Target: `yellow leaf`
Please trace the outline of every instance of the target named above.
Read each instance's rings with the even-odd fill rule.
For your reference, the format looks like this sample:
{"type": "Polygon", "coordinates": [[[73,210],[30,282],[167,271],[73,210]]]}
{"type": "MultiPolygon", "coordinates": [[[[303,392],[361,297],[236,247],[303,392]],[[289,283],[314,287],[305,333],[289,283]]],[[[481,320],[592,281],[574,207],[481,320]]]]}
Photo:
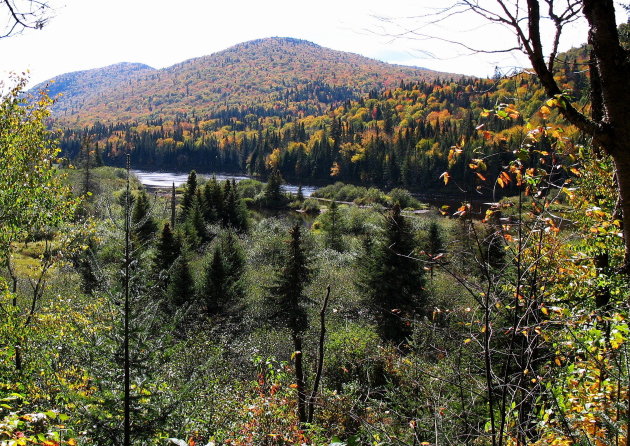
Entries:
{"type": "Polygon", "coordinates": [[[547,308],[546,307],[542,307],[541,310],[541,311],[544,315],[548,315],[549,312],[547,308]]]}

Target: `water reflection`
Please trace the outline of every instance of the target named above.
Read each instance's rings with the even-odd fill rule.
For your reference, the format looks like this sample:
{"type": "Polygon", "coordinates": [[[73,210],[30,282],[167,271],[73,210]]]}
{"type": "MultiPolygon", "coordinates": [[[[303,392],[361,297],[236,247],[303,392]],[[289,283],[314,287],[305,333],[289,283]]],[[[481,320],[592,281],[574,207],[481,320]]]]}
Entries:
{"type": "MultiPolygon", "coordinates": [[[[143,185],[149,188],[160,189],[169,189],[174,182],[176,187],[186,183],[189,173],[160,172],[137,170],[130,170],[143,185]]],[[[215,175],[218,181],[232,180],[239,181],[252,178],[244,175],[220,174],[199,174],[198,172],[197,177],[204,179],[208,179],[215,175]]],[[[282,189],[296,195],[299,185],[294,184],[283,184],[282,189]]],[[[310,197],[316,186],[303,185],[302,190],[304,197],[310,197]]]]}

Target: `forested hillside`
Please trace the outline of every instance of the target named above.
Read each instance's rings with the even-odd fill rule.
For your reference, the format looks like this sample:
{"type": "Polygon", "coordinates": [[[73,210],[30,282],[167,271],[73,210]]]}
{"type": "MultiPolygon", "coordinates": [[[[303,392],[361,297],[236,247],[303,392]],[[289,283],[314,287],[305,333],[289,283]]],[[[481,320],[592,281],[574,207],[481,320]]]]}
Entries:
{"type": "MultiPolygon", "coordinates": [[[[259,115],[300,114],[317,114],[326,110],[331,103],[346,100],[373,89],[381,89],[397,85],[402,79],[415,80],[433,80],[445,74],[425,69],[392,65],[354,54],[328,49],[307,41],[289,38],[268,38],[243,43],[211,55],[189,60],[167,68],[157,70],[138,64],[121,64],[98,69],[62,75],[52,80],[50,93],[63,93],[53,108],[53,115],[60,124],[73,127],[90,125],[97,121],[109,124],[119,122],[185,119],[192,120],[224,113],[232,114],[251,107],[259,115]]],[[[34,90],[45,88],[51,81],[36,86],[34,90]]]]}
{"type": "MultiPolygon", "coordinates": [[[[264,178],[277,167],[285,178],[295,181],[335,181],[360,182],[391,187],[400,186],[416,190],[444,190],[440,175],[448,169],[455,183],[471,188],[477,181],[466,174],[466,167],[472,159],[484,158],[492,152],[501,154],[487,160],[488,173],[493,174],[512,158],[526,131],[522,116],[534,117],[534,123],[550,117],[538,111],[546,98],[533,77],[522,73],[508,78],[491,80],[485,79],[436,80],[431,82],[400,82],[394,87],[366,94],[358,99],[332,101],[324,112],[306,115],[285,110],[266,110],[259,107],[242,107],[216,113],[204,118],[130,122],[106,125],[99,123],[81,130],[65,130],[62,139],[63,154],[72,159],[79,153],[82,141],[88,134],[106,164],[122,165],[125,153],[130,149],[135,167],[148,169],[185,170],[194,169],[210,172],[244,172],[264,178]],[[448,155],[455,146],[464,153],[456,160],[448,155]],[[501,110],[499,115],[488,113],[496,108],[501,110]]],[[[575,92],[577,101],[583,101],[585,76],[568,68],[561,76],[567,90],[575,92]]],[[[319,84],[306,84],[302,92],[315,94],[319,84]]]]}
{"type": "MultiPolygon", "coordinates": [[[[330,51],[307,42],[288,39],[265,39],[240,45],[210,57],[198,59],[149,75],[145,69],[138,69],[135,80],[123,81],[134,88],[128,99],[117,97],[129,89],[123,85],[113,90],[109,84],[94,91],[108,91],[116,110],[98,112],[81,93],[74,96],[88,102],[76,111],[85,127],[67,126],[60,141],[64,156],[74,160],[87,136],[106,164],[123,166],[126,151],[131,151],[134,167],[163,170],[247,173],[262,178],[277,168],[286,179],[299,182],[321,182],[340,181],[446,192],[478,187],[478,179],[467,174],[466,166],[473,160],[498,152],[500,156],[489,157],[485,162],[489,175],[495,174],[512,158],[526,131],[522,115],[540,123],[555,116],[539,112],[546,96],[534,77],[523,73],[497,79],[474,79],[391,66],[349,54],[330,51]],[[155,94],[166,94],[179,111],[173,115],[165,105],[149,113],[128,113],[119,109],[127,100],[137,104],[154,101],[155,94]],[[211,70],[221,71],[223,82],[237,80],[236,87],[222,92],[223,99],[207,94],[211,70]],[[440,174],[450,170],[452,181],[445,190],[440,174]],[[201,92],[200,106],[190,107],[192,92],[201,92]],[[172,96],[164,82],[183,90],[172,96]],[[456,158],[448,155],[455,146],[462,155],[456,158]],[[500,108],[500,114],[489,113],[500,108]]],[[[564,71],[557,73],[563,87],[576,103],[585,104],[587,77],[578,67],[587,60],[583,49],[564,54],[564,71]]],[[[68,103],[62,99],[57,105],[55,126],[69,122],[63,116],[68,103]]]]}

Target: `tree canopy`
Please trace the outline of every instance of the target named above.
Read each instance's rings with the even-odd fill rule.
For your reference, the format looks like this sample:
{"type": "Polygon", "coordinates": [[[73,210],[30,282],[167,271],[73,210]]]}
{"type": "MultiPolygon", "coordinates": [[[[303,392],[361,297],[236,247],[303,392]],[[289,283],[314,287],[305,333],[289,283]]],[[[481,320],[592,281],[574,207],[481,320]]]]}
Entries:
{"type": "MultiPolygon", "coordinates": [[[[617,212],[628,220],[630,213],[630,109],[627,105],[630,101],[630,90],[627,86],[630,75],[630,51],[622,43],[613,0],[582,0],[570,1],[548,0],[498,0],[483,2],[472,0],[452,0],[431,13],[420,16],[413,29],[406,29],[397,36],[437,39],[462,47],[469,51],[486,52],[508,52],[519,50],[526,55],[549,99],[548,106],[555,107],[566,120],[592,139],[594,148],[611,156],[614,162],[619,199],[617,212]],[[558,82],[555,73],[566,62],[558,57],[560,43],[566,28],[579,20],[587,24],[584,40],[588,42],[589,61],[583,68],[588,70],[591,95],[590,106],[586,109],[580,107],[558,82]],[[488,23],[510,29],[514,35],[514,40],[507,43],[500,39],[494,41],[491,48],[473,48],[465,42],[425,34],[421,25],[438,22],[447,30],[452,20],[464,14],[473,14],[488,23]]],[[[630,225],[626,223],[623,227],[625,246],[624,272],[630,272],[630,225]]]]}

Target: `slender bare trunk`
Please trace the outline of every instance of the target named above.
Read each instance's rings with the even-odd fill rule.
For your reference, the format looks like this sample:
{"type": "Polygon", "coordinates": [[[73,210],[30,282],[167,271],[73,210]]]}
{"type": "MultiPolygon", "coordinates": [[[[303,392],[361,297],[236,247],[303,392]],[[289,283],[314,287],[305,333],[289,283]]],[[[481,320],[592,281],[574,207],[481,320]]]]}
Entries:
{"type": "Polygon", "coordinates": [[[127,175],[126,190],[125,213],[125,252],[124,285],[124,339],[123,343],[124,353],[124,440],[124,446],[130,446],[130,434],[131,430],[130,419],[130,362],[129,339],[130,294],[129,290],[130,280],[130,267],[131,259],[130,252],[131,248],[130,243],[130,236],[131,230],[130,225],[131,213],[130,209],[131,205],[130,200],[130,156],[128,153],[127,158],[127,175]]]}
{"type": "Polygon", "coordinates": [[[302,347],[302,337],[297,333],[293,333],[294,356],[296,384],[296,388],[298,399],[298,417],[301,424],[307,422],[306,401],[305,383],[304,378],[302,347]]]}
{"type": "MultiPolygon", "coordinates": [[[[625,274],[630,275],[630,153],[624,153],[623,156],[619,156],[613,157],[615,164],[618,192],[619,198],[618,203],[622,216],[622,231],[625,243],[625,247],[623,271],[625,274]]],[[[630,304],[630,300],[627,302],[630,304]]]]}
{"type": "Polygon", "coordinates": [[[308,424],[313,422],[315,400],[316,400],[322,375],[324,362],[324,349],[326,330],[325,319],[325,315],[330,295],[331,289],[330,285],[328,285],[326,294],[320,313],[320,334],[318,350],[318,358],[316,374],[311,394],[308,400],[308,415],[307,420],[308,424]]]}

